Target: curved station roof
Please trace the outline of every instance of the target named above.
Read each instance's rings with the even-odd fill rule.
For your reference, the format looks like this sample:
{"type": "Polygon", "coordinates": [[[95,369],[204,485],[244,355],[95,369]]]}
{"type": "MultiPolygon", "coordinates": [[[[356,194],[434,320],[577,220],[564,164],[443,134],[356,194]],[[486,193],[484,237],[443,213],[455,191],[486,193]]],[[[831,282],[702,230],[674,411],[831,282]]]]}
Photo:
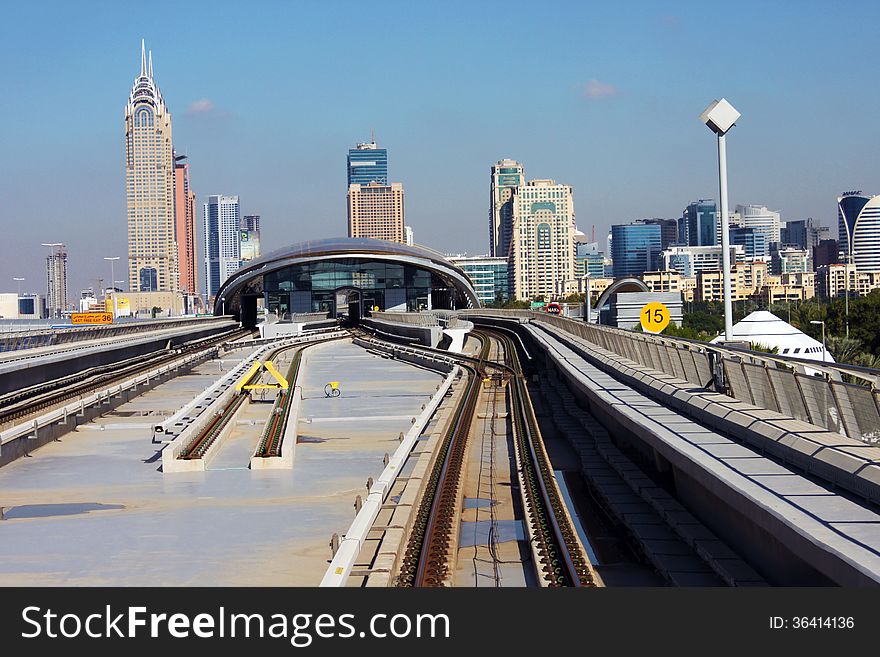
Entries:
{"type": "MultiPolygon", "coordinates": [[[[297,243],[271,252],[245,264],[221,285],[216,296],[217,300],[224,297],[226,310],[238,306],[239,296],[247,287],[249,291],[262,291],[262,276],[289,266],[319,261],[362,258],[373,261],[385,261],[398,264],[407,263],[428,271],[437,276],[457,292],[470,307],[480,307],[477,295],[467,275],[438,252],[422,246],[409,245],[368,238],[331,238],[297,243]]],[[[221,311],[221,304],[215,303],[215,314],[221,311]]]]}

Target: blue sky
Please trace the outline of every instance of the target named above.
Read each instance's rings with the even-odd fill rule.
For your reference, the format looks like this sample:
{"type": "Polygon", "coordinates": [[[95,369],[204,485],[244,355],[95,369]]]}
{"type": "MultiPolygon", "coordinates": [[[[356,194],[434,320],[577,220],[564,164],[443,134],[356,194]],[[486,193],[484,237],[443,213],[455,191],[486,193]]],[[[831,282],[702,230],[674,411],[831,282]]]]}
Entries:
{"type": "Polygon", "coordinates": [[[573,185],[578,227],[603,239],[609,225],[647,216],[676,217],[691,199],[718,196],[714,138],[696,117],[712,99],[725,96],[744,114],[728,141],[731,203],[763,203],[790,219],[812,216],[836,230],[836,194],[853,188],[880,194],[877,162],[880,41],[876,36],[880,4],[868,2],[797,2],[776,1],[723,3],[691,2],[381,2],[253,2],[26,2],[4,7],[5,38],[0,43],[0,119],[5,129],[0,156],[0,206],[7,237],[0,263],[0,290],[15,290],[12,276],[25,276],[24,290],[46,291],[42,242],[67,242],[72,296],[99,276],[110,278],[103,256],[126,254],[122,111],[139,64],[140,38],[153,50],[155,75],[172,113],[175,146],[189,155],[199,205],[209,193],[240,194],[244,213],[262,214],[264,249],[302,240],[345,234],[345,151],[376,129],[377,141],[389,150],[390,178],[405,184],[407,220],[419,242],[443,251],[481,253],[486,251],[489,166],[504,156],[524,161],[527,178],[551,178],[573,185]]]}

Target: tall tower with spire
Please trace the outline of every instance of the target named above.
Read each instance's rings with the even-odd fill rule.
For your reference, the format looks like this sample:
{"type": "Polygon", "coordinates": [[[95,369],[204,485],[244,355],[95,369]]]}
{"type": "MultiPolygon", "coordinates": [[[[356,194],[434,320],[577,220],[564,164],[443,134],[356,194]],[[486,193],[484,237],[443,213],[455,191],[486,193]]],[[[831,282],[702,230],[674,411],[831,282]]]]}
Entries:
{"type": "Polygon", "coordinates": [[[129,289],[133,292],[179,291],[178,251],[175,236],[175,165],[172,144],[172,130],[171,117],[153,75],[152,52],[148,54],[142,40],[140,73],[135,79],[125,110],[125,135],[129,289]]]}

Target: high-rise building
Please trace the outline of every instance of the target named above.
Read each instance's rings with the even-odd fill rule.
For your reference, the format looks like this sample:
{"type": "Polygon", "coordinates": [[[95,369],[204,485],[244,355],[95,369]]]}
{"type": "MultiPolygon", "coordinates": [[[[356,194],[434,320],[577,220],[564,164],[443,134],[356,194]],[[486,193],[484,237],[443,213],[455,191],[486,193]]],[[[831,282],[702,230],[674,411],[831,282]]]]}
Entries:
{"type": "Polygon", "coordinates": [[[241,218],[240,225],[240,229],[244,230],[260,232],[261,216],[259,215],[246,215],[241,218]]]}
{"type": "Polygon", "coordinates": [[[819,267],[838,263],[839,249],[838,241],[833,239],[823,239],[812,249],[813,257],[813,269],[817,271],[819,267]]]}
{"type": "Polygon", "coordinates": [[[405,226],[405,244],[410,246],[414,245],[414,232],[412,226],[405,226]]]}
{"type": "Polygon", "coordinates": [[[205,260],[206,274],[206,297],[210,299],[215,297],[220,285],[241,266],[240,225],[241,216],[239,196],[212,195],[204,205],[205,260]]]}
{"type": "Polygon", "coordinates": [[[770,253],[771,257],[770,269],[772,274],[777,275],[791,273],[797,273],[812,271],[811,250],[797,248],[789,246],[781,246],[778,244],[772,246],[770,253]]]}
{"type": "Polygon", "coordinates": [[[481,304],[486,305],[498,301],[505,301],[509,298],[508,285],[508,264],[506,258],[483,255],[477,256],[455,255],[448,255],[447,259],[461,269],[470,279],[481,304]]]}
{"type": "Polygon", "coordinates": [[[711,246],[717,243],[717,231],[716,226],[717,212],[714,200],[708,199],[701,199],[689,204],[684,210],[678,224],[678,243],[682,245],[699,246],[711,246]]]}
{"type": "Polygon", "coordinates": [[[764,233],[753,227],[736,227],[729,230],[731,245],[742,245],[744,252],[746,261],[751,261],[768,257],[768,251],[764,233]]]}
{"type": "Polygon", "coordinates": [[[356,148],[348,150],[347,171],[347,182],[349,186],[353,184],[367,185],[374,182],[386,186],[388,182],[388,169],[387,150],[378,148],[375,141],[369,143],[358,143],[356,148]]]}
{"type": "Polygon", "coordinates": [[[673,244],[678,244],[679,229],[678,220],[674,219],[652,218],[640,219],[633,222],[635,224],[656,225],[660,226],[661,232],[661,250],[664,250],[673,244]]]}
{"type": "Polygon", "coordinates": [[[661,227],[656,224],[633,223],[635,224],[615,225],[611,226],[612,234],[611,246],[614,278],[629,276],[640,276],[643,272],[656,270],[657,256],[661,253],[661,227]]]}
{"type": "Polygon", "coordinates": [[[174,183],[175,225],[175,237],[177,244],[177,250],[179,278],[178,287],[186,294],[194,294],[198,292],[195,242],[196,238],[195,223],[195,194],[191,189],[189,177],[189,164],[185,161],[187,156],[175,156],[174,183]]]}
{"type": "Polygon", "coordinates": [[[514,190],[525,185],[524,166],[515,160],[501,159],[491,169],[489,220],[489,255],[496,257],[508,257],[513,221],[513,206],[512,199],[514,190]]]}
{"type": "MultiPolygon", "coordinates": [[[[703,271],[718,270],[722,269],[722,246],[677,246],[673,245],[660,254],[659,261],[663,270],[668,271],[676,271],[685,276],[694,276],[703,271]]],[[[730,263],[740,263],[744,261],[744,248],[740,245],[730,245],[730,263]]]]}
{"type": "Polygon", "coordinates": [[[764,235],[765,243],[769,249],[770,244],[780,242],[781,234],[781,222],[780,213],[769,210],[766,206],[752,205],[737,205],[735,211],[740,217],[740,226],[746,228],[753,228],[764,235]]]}
{"type": "Polygon", "coordinates": [[[781,229],[780,241],[782,244],[792,246],[803,249],[811,249],[819,244],[821,240],[829,239],[830,233],[828,226],[820,226],[812,217],[805,220],[797,220],[787,221],[781,229]]]}
{"type": "Polygon", "coordinates": [[[135,79],[125,111],[126,179],[128,232],[129,288],[132,292],[170,291],[176,289],[179,283],[178,273],[178,253],[175,216],[175,166],[172,145],[171,117],[161,93],[154,79],[151,52],[148,58],[142,41],[141,71],[135,79]]]}
{"type": "Polygon", "coordinates": [[[68,308],[67,254],[65,244],[56,243],[47,245],[51,250],[47,258],[47,292],[46,299],[47,311],[49,318],[59,318],[68,308]]]}
{"type": "Polygon", "coordinates": [[[512,297],[519,300],[530,300],[541,294],[546,299],[555,295],[556,283],[574,279],[574,255],[575,214],[571,185],[557,184],[555,180],[537,179],[513,190],[513,220],[510,253],[508,260],[509,289],[512,297]]]}
{"type": "Polygon", "coordinates": [[[598,242],[589,242],[587,236],[577,231],[575,237],[575,278],[579,279],[585,276],[589,276],[595,278],[602,278],[605,274],[605,255],[600,251],[598,242]]]}
{"type": "Polygon", "coordinates": [[[260,215],[247,215],[242,217],[239,224],[240,258],[242,262],[247,262],[260,257],[261,253],[260,228],[260,215]]]}
{"type": "Polygon", "coordinates": [[[838,198],[839,232],[838,238],[841,262],[855,265],[857,271],[880,271],[880,196],[866,196],[859,192],[848,192],[838,198]]]}
{"type": "Polygon", "coordinates": [[[405,243],[404,214],[404,191],[402,183],[381,184],[377,182],[372,182],[366,185],[350,184],[348,194],[348,235],[352,238],[372,238],[405,243]]]}

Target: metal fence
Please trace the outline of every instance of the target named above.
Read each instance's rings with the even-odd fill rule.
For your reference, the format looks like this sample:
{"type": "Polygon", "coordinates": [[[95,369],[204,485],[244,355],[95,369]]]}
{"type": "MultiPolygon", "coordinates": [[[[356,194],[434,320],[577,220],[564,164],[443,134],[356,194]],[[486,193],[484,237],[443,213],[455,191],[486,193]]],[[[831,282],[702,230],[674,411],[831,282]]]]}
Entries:
{"type": "Polygon", "coordinates": [[[531,311],[481,309],[461,314],[518,318],[546,324],[581,338],[644,366],[670,374],[687,381],[696,387],[718,389],[741,401],[813,424],[818,427],[872,444],[880,444],[880,370],[797,359],[685,339],[634,332],[531,311]],[[865,384],[843,382],[843,376],[860,380],[865,384]]]}

